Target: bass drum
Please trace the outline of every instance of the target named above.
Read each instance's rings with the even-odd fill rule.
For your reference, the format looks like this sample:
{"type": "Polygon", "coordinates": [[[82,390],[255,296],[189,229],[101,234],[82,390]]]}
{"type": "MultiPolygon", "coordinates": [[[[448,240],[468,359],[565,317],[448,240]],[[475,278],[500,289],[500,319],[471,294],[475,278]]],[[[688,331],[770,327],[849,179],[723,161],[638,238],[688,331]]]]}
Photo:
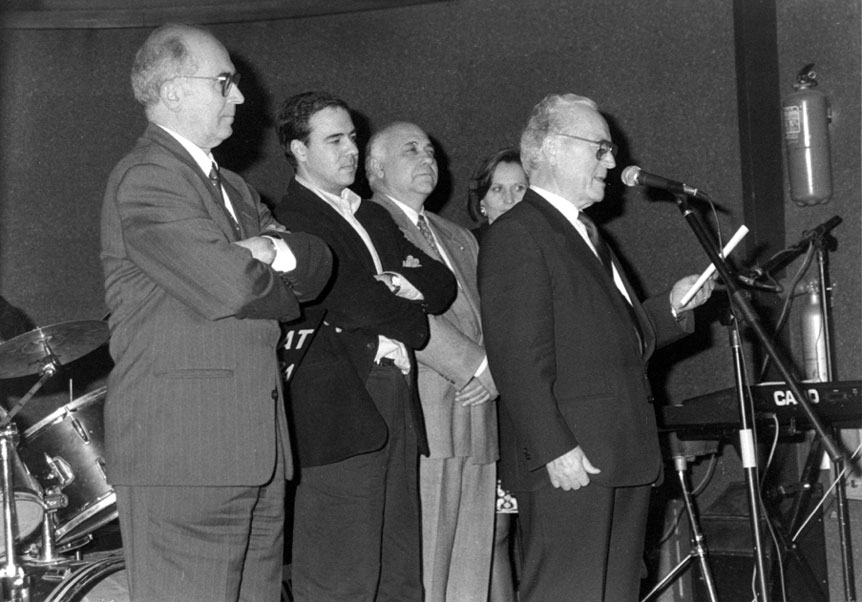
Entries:
{"type": "Polygon", "coordinates": [[[130,602],[129,590],[122,556],[110,556],[83,565],[69,575],[45,598],[43,602],[130,602]]]}
{"type": "MultiPolygon", "coordinates": [[[[130,597],[123,556],[112,555],[108,557],[93,561],[78,568],[68,576],[45,598],[42,602],[130,602],[130,597]]],[[[292,602],[293,598],[286,583],[282,583],[281,602],[292,602]]]]}

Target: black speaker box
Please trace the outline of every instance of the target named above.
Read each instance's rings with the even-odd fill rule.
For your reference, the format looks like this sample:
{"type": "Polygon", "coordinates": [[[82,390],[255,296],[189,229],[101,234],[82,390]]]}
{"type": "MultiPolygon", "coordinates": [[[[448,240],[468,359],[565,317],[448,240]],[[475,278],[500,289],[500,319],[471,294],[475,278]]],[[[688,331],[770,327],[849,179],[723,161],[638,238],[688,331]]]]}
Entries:
{"type": "MultiPolygon", "coordinates": [[[[720,602],[749,602],[754,599],[754,569],[756,565],[746,483],[734,482],[725,491],[701,516],[701,525],[708,550],[709,562],[720,602]]],[[[770,591],[770,599],[803,602],[828,601],[828,583],[822,518],[819,514],[808,525],[794,547],[774,542],[765,521],[761,521],[761,538],[767,575],[766,581],[770,591]],[[786,597],[782,593],[782,578],[786,597]]],[[[695,602],[710,602],[706,590],[700,579],[695,579],[695,602]]]]}

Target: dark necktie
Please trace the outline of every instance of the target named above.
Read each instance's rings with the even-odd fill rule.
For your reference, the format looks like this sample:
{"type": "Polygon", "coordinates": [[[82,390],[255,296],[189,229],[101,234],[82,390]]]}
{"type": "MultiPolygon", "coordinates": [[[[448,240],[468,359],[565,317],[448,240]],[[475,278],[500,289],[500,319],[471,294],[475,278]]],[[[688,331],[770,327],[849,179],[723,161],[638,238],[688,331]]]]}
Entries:
{"type": "Polygon", "coordinates": [[[433,251],[432,255],[435,259],[442,260],[441,254],[425,217],[423,214],[419,214],[417,224],[419,230],[433,251]]]}
{"type": "Polygon", "coordinates": [[[613,267],[610,250],[600,234],[596,225],[583,211],[579,211],[578,218],[584,225],[587,231],[590,240],[596,250],[599,259],[605,268],[615,287],[623,298],[624,304],[633,323],[634,329],[637,336],[641,351],[642,353],[644,349],[644,339],[638,321],[631,303],[627,300],[617,286],[613,273],[613,267]]]}
{"type": "Polygon", "coordinates": [[[609,249],[599,233],[596,225],[583,211],[579,211],[578,216],[579,221],[581,221],[585,227],[589,238],[597,254],[600,261],[603,265],[613,281],[613,266],[609,249]]]}
{"type": "Polygon", "coordinates": [[[219,189],[221,184],[218,165],[214,161],[211,164],[211,169],[209,173],[209,178],[213,186],[219,189]]]}
{"type": "Polygon", "coordinates": [[[208,176],[212,184],[216,189],[222,200],[222,207],[237,237],[241,237],[241,231],[238,223],[228,207],[222,188],[218,165],[213,161],[211,164],[211,169],[208,176]]]}

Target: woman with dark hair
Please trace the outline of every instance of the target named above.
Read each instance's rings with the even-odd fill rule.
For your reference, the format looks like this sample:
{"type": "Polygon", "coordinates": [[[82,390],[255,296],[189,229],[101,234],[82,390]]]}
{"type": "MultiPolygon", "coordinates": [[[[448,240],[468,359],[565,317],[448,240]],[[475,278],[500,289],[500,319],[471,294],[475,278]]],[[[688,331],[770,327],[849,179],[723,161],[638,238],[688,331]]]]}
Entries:
{"type": "MultiPolygon", "coordinates": [[[[472,220],[482,222],[473,232],[480,244],[484,233],[498,217],[520,202],[528,187],[527,176],[521,164],[519,149],[515,148],[505,148],[483,159],[471,179],[467,207],[472,220]]],[[[516,598],[510,553],[510,533],[512,526],[512,516],[517,514],[517,500],[508,492],[504,490],[498,480],[497,495],[497,504],[489,602],[515,602],[516,598]]]]}
{"type": "Polygon", "coordinates": [[[480,243],[483,234],[494,220],[510,209],[521,200],[528,186],[527,177],[521,165],[518,148],[505,148],[485,158],[480,164],[471,179],[467,204],[468,212],[473,220],[482,223],[473,232],[480,243]]]}

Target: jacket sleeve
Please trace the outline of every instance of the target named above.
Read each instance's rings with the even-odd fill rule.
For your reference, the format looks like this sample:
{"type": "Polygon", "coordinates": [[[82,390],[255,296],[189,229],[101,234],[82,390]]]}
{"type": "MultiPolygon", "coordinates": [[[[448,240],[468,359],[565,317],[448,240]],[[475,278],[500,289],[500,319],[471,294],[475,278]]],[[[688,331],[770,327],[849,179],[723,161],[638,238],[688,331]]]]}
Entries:
{"type": "Polygon", "coordinates": [[[112,204],[106,210],[122,223],[123,245],[130,259],[157,284],[195,311],[213,321],[225,317],[291,319],[299,315],[298,301],[276,272],[264,264],[255,260],[243,249],[232,244],[214,222],[203,203],[202,195],[207,193],[177,171],[164,165],[148,163],[132,165],[118,180],[112,204]]]}

